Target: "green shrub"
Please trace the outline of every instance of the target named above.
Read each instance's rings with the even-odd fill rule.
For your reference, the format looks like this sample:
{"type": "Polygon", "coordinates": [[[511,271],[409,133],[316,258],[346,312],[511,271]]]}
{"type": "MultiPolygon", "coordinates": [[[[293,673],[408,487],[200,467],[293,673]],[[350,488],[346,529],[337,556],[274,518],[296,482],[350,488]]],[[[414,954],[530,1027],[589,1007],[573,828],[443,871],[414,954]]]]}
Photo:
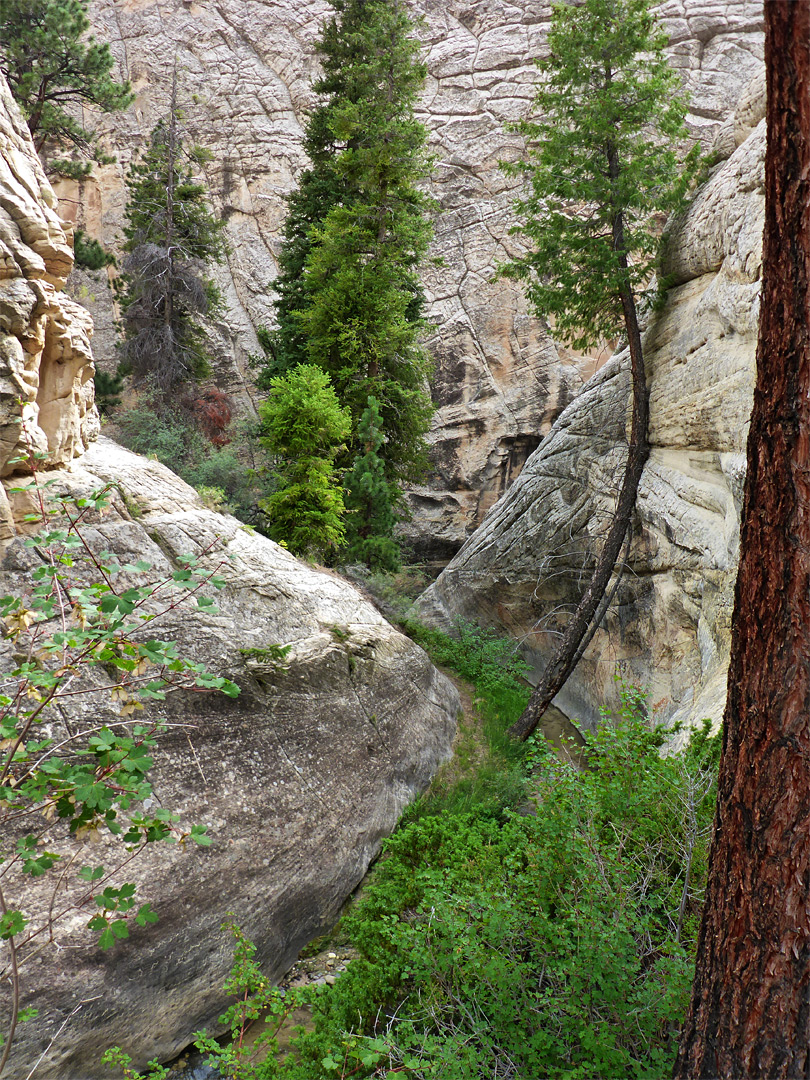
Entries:
{"type": "Polygon", "coordinates": [[[134,452],[157,458],[199,491],[218,489],[223,493],[222,507],[254,526],[261,527],[263,520],[255,505],[263,492],[257,469],[253,469],[239,458],[235,445],[254,460],[262,457],[258,442],[248,433],[236,433],[237,442],[218,448],[209,441],[188,413],[171,407],[148,387],[132,408],[117,411],[114,416],[119,442],[134,452]]]}
{"type": "Polygon", "coordinates": [[[351,430],[349,411],[341,406],[328,375],[315,365],[301,365],[270,380],[267,398],[259,407],[262,424],[261,442],[276,459],[277,489],[259,502],[268,519],[267,534],[299,555],[319,555],[342,544],[345,534],[343,521],[345,506],[334,462],[351,430]]]}
{"type": "Polygon", "coordinates": [[[114,255],[107,251],[100,242],[84,233],[81,229],[77,229],[74,234],[74,259],[77,266],[92,270],[99,270],[116,263],[114,255]]]}
{"type": "Polygon", "coordinates": [[[542,743],[535,743],[531,777],[537,814],[508,814],[500,821],[476,814],[424,817],[392,837],[369,885],[343,925],[362,956],[315,1005],[316,1030],[298,1041],[299,1060],[286,1066],[283,1075],[300,1080],[346,1075],[374,1077],[381,1065],[410,1080],[513,1077],[519,1080],[664,1076],[670,1072],[677,1033],[688,1000],[700,890],[705,882],[705,853],[714,795],[712,758],[717,740],[699,732],[686,753],[661,757],[662,733],[651,730],[629,701],[625,714],[589,738],[590,767],[581,773],[557,760],[542,743]]]}

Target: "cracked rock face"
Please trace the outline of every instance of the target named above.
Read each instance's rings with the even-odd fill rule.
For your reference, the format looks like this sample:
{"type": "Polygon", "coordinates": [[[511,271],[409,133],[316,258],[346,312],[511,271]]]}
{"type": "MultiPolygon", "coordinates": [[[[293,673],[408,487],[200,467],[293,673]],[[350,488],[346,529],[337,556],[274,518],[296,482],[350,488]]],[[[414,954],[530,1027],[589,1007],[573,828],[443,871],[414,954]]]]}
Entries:
{"type": "MultiPolygon", "coordinates": [[[[4,81],[0,78],[0,477],[15,469],[8,461],[31,449],[43,455],[44,465],[62,464],[82,453],[98,433],[98,418],[93,402],[93,364],[90,346],[93,322],[85,309],[70,299],[62,290],[73,263],[72,235],[65,231],[56,209],[56,198],[42,170],[25,125],[4,81]]],[[[9,534],[9,510],[4,494],[0,494],[0,541],[9,534]]]]}
{"type": "MultiPolygon", "coordinates": [[[[40,1009],[37,1022],[20,1026],[9,1075],[22,1078],[75,1007],[80,1005],[45,1055],[39,1074],[55,1080],[99,1080],[99,1056],[109,1045],[122,1044],[139,1069],[149,1058],[171,1059],[202,1026],[212,1028],[229,1001],[221,989],[232,963],[232,941],[219,927],[230,912],[256,944],[265,975],[275,980],[287,970],[304,944],[330,927],[404,809],[449,755],[459,703],[455,687],[431,665],[424,651],[391,627],[353,586],[335,575],[308,566],[229,516],[205,510],[196,492],[163,467],[100,439],[78,463],[58,473],[58,490],[80,495],[114,483],[111,511],[87,525],[86,538],[97,550],[113,551],[121,564],[145,558],[160,577],[175,567],[180,554],[201,554],[201,566],[215,566],[227,585],[216,596],[217,612],[186,605],[155,626],[155,633],[178,642],[181,650],[241,686],[238,699],[178,692],[159,707],[171,726],[156,752],[152,778],[157,799],[180,814],[182,822],[208,824],[211,847],[153,845],[113,880],[137,884],[140,902],[151,901],[161,921],[102,954],[86,926],[95,906],[86,904],[56,935],[57,946],[23,969],[24,1002],[40,1009]],[[272,656],[273,645],[291,646],[282,662],[272,656]]],[[[10,542],[0,567],[0,594],[24,588],[39,557],[18,538],[10,542]]],[[[102,694],[77,707],[70,719],[90,725],[120,719],[102,694]]],[[[27,881],[23,906],[29,911],[48,902],[54,881],[27,881]]],[[[103,847],[78,841],[77,864],[105,862],[103,847]]],[[[8,669],[8,646],[0,645],[0,670],[8,669]]],[[[66,902],[77,886],[71,874],[62,900],[66,902]]]]}
{"type": "MultiPolygon", "coordinates": [[[[647,327],[644,342],[650,397],[650,459],[642,475],[627,565],[608,613],[557,703],[568,715],[594,727],[601,707],[616,707],[615,671],[650,692],[650,704],[663,722],[720,720],[724,708],[747,432],[755,374],[764,200],[764,80],[756,76],[742,97],[739,108],[718,136],[731,154],[699,192],[671,243],[667,268],[676,280],[665,309],[647,327]]],[[[539,672],[557,644],[559,631],[581,595],[590,553],[602,542],[625,460],[629,386],[627,354],[613,356],[559,418],[512,487],[417,604],[423,619],[446,626],[459,616],[497,627],[520,639],[528,658],[539,672]]]]}
{"type": "MultiPolygon", "coordinates": [[[[256,944],[268,978],[283,975],[305,943],[329,927],[403,811],[450,752],[458,707],[458,694],[418,647],[398,633],[343,579],[305,565],[234,519],[205,509],[196,492],[156,462],[128,453],[104,438],[93,444],[98,426],[92,397],[91,316],[60,291],[72,264],[71,243],[18,112],[0,84],[0,595],[27,596],[42,556],[25,544],[26,518],[37,504],[24,489],[31,477],[17,455],[22,440],[43,454],[40,469],[59,495],[78,497],[110,485],[111,509],[89,522],[83,538],[97,552],[114,552],[122,565],[145,559],[160,578],[179,566],[179,555],[198,554],[226,580],[217,611],[182,605],[154,628],[189,656],[240,685],[239,698],[178,693],[157,707],[170,726],[151,771],[156,797],[187,821],[208,825],[213,844],[193,851],[156,844],[110,880],[114,887],[133,882],[161,919],[110,953],[101,953],[86,925],[97,909],[74,871],[85,864],[115,866],[88,839],[67,841],[68,869],[59,884],[58,903],[79,908],[56,928],[54,943],[21,968],[23,1003],[38,1008],[37,1022],[18,1027],[7,1075],[23,1078],[39,1059],[37,1074],[59,1080],[98,1080],[102,1051],[125,1043],[139,1069],[150,1057],[171,1058],[204,1026],[213,1027],[229,1001],[220,989],[232,963],[232,944],[219,927],[230,911],[256,944]],[[274,658],[271,646],[290,645],[283,663],[274,658]]],[[[67,699],[60,718],[86,731],[124,719],[107,693],[67,699]]],[[[56,898],[52,876],[26,880],[20,897],[8,876],[4,882],[7,904],[21,907],[37,926],[56,898]]],[[[11,639],[0,636],[0,675],[18,666],[11,639]]],[[[82,677],[108,683],[107,673],[94,669],[82,677]]],[[[0,948],[0,972],[9,957],[0,948]]]]}
{"type": "MultiPolygon", "coordinates": [[[[449,558],[516,476],[553,421],[604,358],[575,356],[557,348],[528,309],[515,284],[493,280],[496,265],[519,250],[518,239],[509,237],[515,188],[497,166],[520,152],[520,138],[504,132],[504,123],[527,115],[537,74],[531,59],[543,51],[550,10],[546,0],[514,4],[496,0],[414,0],[413,12],[421,14],[429,73],[421,108],[437,163],[430,187],[440,204],[432,254],[444,263],[425,270],[430,349],[435,358],[434,398],[438,408],[430,437],[434,470],[425,484],[411,492],[412,521],[405,534],[421,557],[449,558]]],[[[273,322],[272,291],[286,196],[305,164],[300,139],[313,98],[310,87],[317,70],[312,46],[330,6],[322,0],[92,0],[90,11],[98,37],[110,41],[122,75],[131,79],[138,98],[127,115],[102,118],[101,125],[120,163],[97,170],[97,180],[82,185],[60,184],[62,212],[114,248],[123,222],[123,171],[167,106],[171,74],[175,65],[190,132],[214,154],[205,176],[214,204],[226,217],[231,254],[217,275],[229,310],[216,332],[216,380],[250,409],[251,393],[247,354],[258,351],[254,327],[273,322]]],[[[763,55],[760,0],[667,0],[657,6],[671,37],[670,55],[692,94],[690,123],[696,136],[710,144],[763,55]]],[[[97,325],[96,355],[103,367],[112,363],[114,338],[109,297],[99,281],[77,274],[70,285],[89,305],[97,325]]]]}

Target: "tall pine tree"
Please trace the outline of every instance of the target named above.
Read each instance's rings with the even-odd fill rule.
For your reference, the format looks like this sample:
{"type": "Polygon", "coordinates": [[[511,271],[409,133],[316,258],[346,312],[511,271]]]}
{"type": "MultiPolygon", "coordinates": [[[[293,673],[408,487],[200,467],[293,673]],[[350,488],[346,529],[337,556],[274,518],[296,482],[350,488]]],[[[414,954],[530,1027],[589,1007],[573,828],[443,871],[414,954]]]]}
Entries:
{"type": "Polygon", "coordinates": [[[183,381],[199,377],[207,373],[206,340],[203,318],[216,312],[221,299],[207,273],[206,264],[223,259],[225,248],[222,232],[224,222],[217,218],[206,203],[206,189],[197,176],[208,155],[201,148],[187,145],[180,130],[174,89],[169,114],[153,131],[146,151],[129,171],[122,284],[120,290],[124,339],[120,351],[121,360],[137,379],[151,376],[158,388],[164,392],[183,381]]]}
{"type": "Polygon", "coordinates": [[[110,74],[115,62],[108,44],[87,36],[90,24],[87,12],[89,0],[4,0],[0,5],[0,69],[25,116],[38,153],[49,151],[72,152],[71,158],[50,159],[49,168],[80,179],[89,173],[92,161],[111,161],[101,149],[94,133],[78,121],[71,106],[89,107],[104,112],[122,111],[134,100],[129,83],[116,82],[110,74]]]}
{"type": "Polygon", "coordinates": [[[505,273],[522,281],[538,314],[553,318],[554,334],[580,348],[625,335],[629,347],[632,388],[632,411],[627,460],[613,518],[601,551],[594,555],[592,576],[519,722],[510,731],[525,740],[572,672],[586,646],[589,627],[597,625],[604,612],[603,600],[632,518],[640,476],[648,456],[648,395],[636,300],[651,287],[660,240],[660,219],[680,206],[698,157],[691,155],[687,169],[682,169],[675,150],[687,135],[684,120],[686,110],[677,75],[669,68],[664,52],[667,38],[650,9],[650,0],[585,0],[580,4],[555,4],[548,36],[550,55],[537,64],[543,76],[535,101],[538,119],[514,125],[529,141],[529,158],[510,171],[526,173],[530,191],[516,206],[522,221],[513,231],[525,234],[533,245],[530,253],[506,267],[505,273]]]}
{"type": "Polygon", "coordinates": [[[290,199],[276,288],[279,327],[267,379],[300,363],[315,363],[329,374],[340,401],[350,409],[355,429],[371,395],[379,401],[385,441],[380,450],[388,482],[397,483],[417,475],[425,461],[424,439],[432,410],[426,390],[429,360],[419,341],[422,299],[417,270],[433,234],[428,215],[432,202],[417,186],[429,171],[425,128],[414,118],[414,106],[426,74],[404,0],[334,0],[335,15],[326,23],[318,48],[324,75],[314,86],[322,100],[307,124],[305,147],[311,162],[290,199]]]}

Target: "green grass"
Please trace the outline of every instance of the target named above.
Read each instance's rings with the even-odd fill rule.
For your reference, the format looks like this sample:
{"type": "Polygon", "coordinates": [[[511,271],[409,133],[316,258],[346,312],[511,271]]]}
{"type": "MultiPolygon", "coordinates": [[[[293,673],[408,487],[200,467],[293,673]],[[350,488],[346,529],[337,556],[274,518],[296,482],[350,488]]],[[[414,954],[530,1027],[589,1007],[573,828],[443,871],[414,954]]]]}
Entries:
{"type": "Polygon", "coordinates": [[[524,710],[531,691],[522,678],[528,667],[517,652],[515,643],[500,637],[490,629],[482,629],[469,622],[457,620],[454,636],[429,628],[411,619],[402,624],[404,631],[426,651],[434,663],[457,675],[472,687],[477,717],[465,716],[461,721],[454,759],[438,774],[430,789],[407,809],[402,819],[403,826],[427,816],[474,812],[482,816],[499,818],[508,810],[516,808],[526,801],[525,747],[510,738],[506,732],[524,710]]]}

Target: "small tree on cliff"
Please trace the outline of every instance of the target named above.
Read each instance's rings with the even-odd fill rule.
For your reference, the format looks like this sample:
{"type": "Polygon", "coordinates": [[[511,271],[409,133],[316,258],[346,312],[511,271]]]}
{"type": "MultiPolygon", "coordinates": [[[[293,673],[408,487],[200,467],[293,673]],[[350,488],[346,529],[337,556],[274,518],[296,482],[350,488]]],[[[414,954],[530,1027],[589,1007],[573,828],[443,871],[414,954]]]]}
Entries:
{"type": "Polygon", "coordinates": [[[540,118],[513,126],[529,140],[529,160],[506,168],[527,178],[530,192],[516,204],[522,223],[514,229],[530,239],[533,251],[503,268],[506,275],[521,280],[538,314],[553,319],[553,332],[579,349],[595,345],[601,340],[627,335],[632,376],[632,421],[626,466],[612,523],[581,600],[520,721],[511,730],[515,736],[526,739],[579,660],[580,645],[597,613],[631,522],[639,479],[648,455],[648,396],[637,313],[638,296],[648,291],[659,243],[656,222],[681,204],[690,171],[680,167],[674,148],[685,135],[685,104],[678,92],[678,80],[663,57],[666,38],[649,9],[649,0],[585,0],[581,5],[556,4],[549,32],[550,57],[537,63],[543,77],[535,102],[540,118]]]}
{"type": "Polygon", "coordinates": [[[329,374],[340,401],[350,408],[355,428],[371,394],[378,400],[385,440],[380,450],[388,483],[416,476],[425,462],[424,438],[432,410],[425,388],[430,363],[418,339],[422,324],[418,269],[433,233],[427,215],[431,202],[416,186],[429,172],[425,128],[414,118],[414,106],[426,74],[404,0],[334,0],[335,14],[326,24],[317,50],[325,72],[314,88],[323,99],[306,126],[305,147],[311,161],[290,201],[276,287],[279,328],[274,344],[275,362],[267,377],[301,363],[315,363],[329,374]]]}
{"type": "Polygon", "coordinates": [[[5,0],[0,6],[0,69],[25,116],[38,154],[48,149],[73,152],[71,159],[53,159],[48,162],[50,169],[78,178],[89,174],[92,161],[109,161],[100,148],[95,134],[83,126],[69,110],[71,106],[89,106],[103,112],[121,111],[129,106],[134,98],[128,82],[119,83],[109,75],[115,63],[108,44],[86,37],[90,24],[87,15],[88,0],[5,0]]]}
{"type": "Polygon", "coordinates": [[[810,1075],[810,826],[810,524],[808,490],[810,464],[810,230],[810,6],[790,0],[773,0],[765,5],[768,138],[765,163],[765,214],[762,291],[756,387],[748,442],[741,539],[715,828],[691,1008],[685,1026],[674,1076],[686,1078],[796,1078],[810,1075]]]}
{"type": "Polygon", "coordinates": [[[180,131],[174,90],[169,115],[154,128],[148,148],[129,173],[122,283],[120,294],[124,333],[120,357],[137,379],[149,376],[164,393],[180,382],[202,376],[207,370],[206,337],[202,319],[216,311],[220,303],[218,291],[206,273],[206,264],[223,259],[225,247],[222,235],[223,222],[214,215],[206,203],[206,189],[196,175],[209,156],[200,147],[187,145],[180,131]]]}

